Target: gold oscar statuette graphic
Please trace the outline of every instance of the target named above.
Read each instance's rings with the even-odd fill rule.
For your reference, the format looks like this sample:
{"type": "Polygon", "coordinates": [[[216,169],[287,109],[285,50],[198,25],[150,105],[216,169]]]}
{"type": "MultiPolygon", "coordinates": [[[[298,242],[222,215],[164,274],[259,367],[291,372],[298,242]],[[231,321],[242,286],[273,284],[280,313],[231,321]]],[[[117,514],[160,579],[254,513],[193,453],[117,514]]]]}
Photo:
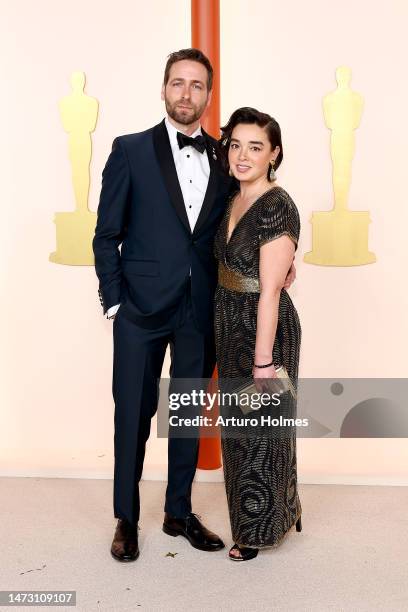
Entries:
{"type": "Polygon", "coordinates": [[[369,211],[361,211],[349,210],[347,206],[351,180],[351,170],[355,144],[354,132],[359,126],[363,110],[363,97],[350,89],[351,69],[342,65],[336,71],[337,89],[323,98],[324,119],[327,126],[331,131],[331,154],[333,169],[334,206],[331,210],[313,212],[311,217],[312,229],[312,250],[304,255],[304,262],[327,266],[350,266],[368,264],[376,261],[376,255],[368,250],[368,231],[370,220],[369,211]]]}
{"type": "Polygon", "coordinates": [[[50,254],[49,260],[55,263],[71,265],[94,265],[94,259],[92,244],[96,222],[96,214],[88,209],[88,199],[90,183],[90,165],[92,150],[91,133],[95,130],[98,113],[98,101],[84,93],[85,77],[84,72],[74,72],[71,76],[72,93],[60,100],[59,105],[60,114],[64,130],[69,134],[69,157],[71,165],[73,187],[76,204],[75,212],[56,212],[54,220],[56,227],[56,251],[50,254]]]}

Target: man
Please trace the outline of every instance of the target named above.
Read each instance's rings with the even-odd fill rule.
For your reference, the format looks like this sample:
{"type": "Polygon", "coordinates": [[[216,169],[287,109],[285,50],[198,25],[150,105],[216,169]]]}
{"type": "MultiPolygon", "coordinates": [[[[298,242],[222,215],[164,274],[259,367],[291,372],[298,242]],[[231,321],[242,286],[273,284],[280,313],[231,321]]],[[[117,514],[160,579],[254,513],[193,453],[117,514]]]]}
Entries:
{"type": "MultiPolygon", "coordinates": [[[[217,142],[201,128],[199,120],[211,101],[213,70],[207,57],[198,49],[184,49],[171,54],[166,65],[161,95],[168,115],[160,124],[143,132],[117,137],[104,169],[95,236],[93,242],[96,272],[100,282],[99,294],[104,314],[113,319],[114,354],[113,373],[113,393],[115,404],[115,425],[114,514],[118,521],[110,552],[118,561],[131,561],[138,558],[139,483],[142,473],[146,442],[149,436],[151,419],[157,410],[158,385],[166,349],[171,346],[171,378],[211,378],[215,363],[213,332],[213,300],[217,279],[216,263],[212,253],[214,236],[222,216],[232,180],[222,173],[217,154],[217,142]]],[[[192,511],[191,490],[197,464],[198,438],[170,438],[168,442],[168,482],[165,501],[163,531],[171,536],[182,535],[197,549],[214,552],[224,547],[222,540],[203,525],[192,511]]]]}

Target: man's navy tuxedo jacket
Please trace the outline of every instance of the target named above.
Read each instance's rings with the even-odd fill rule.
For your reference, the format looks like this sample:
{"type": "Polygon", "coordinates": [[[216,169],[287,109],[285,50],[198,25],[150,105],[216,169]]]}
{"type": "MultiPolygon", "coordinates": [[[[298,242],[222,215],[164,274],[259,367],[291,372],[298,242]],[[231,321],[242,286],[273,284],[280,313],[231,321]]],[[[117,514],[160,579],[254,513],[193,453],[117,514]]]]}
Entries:
{"type": "Polygon", "coordinates": [[[210,176],[202,208],[193,232],[191,232],[164,119],[160,124],[143,132],[121,136],[114,140],[111,153],[102,174],[102,184],[93,246],[96,272],[99,279],[99,292],[104,314],[111,306],[121,303],[122,314],[144,328],[154,328],[165,324],[176,309],[186,289],[191,269],[191,291],[193,311],[197,325],[203,331],[212,332],[213,318],[213,301],[217,278],[217,265],[213,253],[214,238],[232,188],[231,179],[222,172],[217,141],[203,131],[210,165],[210,176]]]}

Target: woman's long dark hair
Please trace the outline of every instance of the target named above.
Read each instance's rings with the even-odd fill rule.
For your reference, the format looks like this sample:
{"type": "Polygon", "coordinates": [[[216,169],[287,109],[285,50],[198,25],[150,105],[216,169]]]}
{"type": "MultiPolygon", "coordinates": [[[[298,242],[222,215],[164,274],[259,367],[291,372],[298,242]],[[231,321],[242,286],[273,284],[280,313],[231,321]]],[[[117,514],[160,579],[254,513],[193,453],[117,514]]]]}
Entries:
{"type": "Polygon", "coordinates": [[[280,146],[280,150],[275,162],[274,169],[277,169],[283,160],[283,152],[280,127],[276,120],[268,114],[260,112],[256,109],[249,107],[242,107],[233,112],[227,124],[221,128],[221,137],[219,141],[222,165],[227,174],[229,172],[228,153],[230,145],[231,137],[234,128],[239,124],[255,124],[265,129],[273,151],[276,146],[280,146]]]}

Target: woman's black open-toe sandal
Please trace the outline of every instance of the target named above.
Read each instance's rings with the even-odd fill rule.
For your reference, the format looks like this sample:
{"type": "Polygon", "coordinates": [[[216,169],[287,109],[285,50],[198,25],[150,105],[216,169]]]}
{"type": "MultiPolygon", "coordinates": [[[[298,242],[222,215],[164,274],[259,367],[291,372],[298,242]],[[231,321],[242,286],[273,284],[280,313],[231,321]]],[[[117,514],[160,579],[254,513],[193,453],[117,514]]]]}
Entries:
{"type": "Polygon", "coordinates": [[[255,548],[241,547],[236,544],[233,545],[229,552],[229,559],[233,561],[241,562],[242,561],[246,561],[254,558],[258,555],[259,549],[255,548]],[[241,556],[235,556],[230,554],[234,550],[238,550],[241,556]]]}

